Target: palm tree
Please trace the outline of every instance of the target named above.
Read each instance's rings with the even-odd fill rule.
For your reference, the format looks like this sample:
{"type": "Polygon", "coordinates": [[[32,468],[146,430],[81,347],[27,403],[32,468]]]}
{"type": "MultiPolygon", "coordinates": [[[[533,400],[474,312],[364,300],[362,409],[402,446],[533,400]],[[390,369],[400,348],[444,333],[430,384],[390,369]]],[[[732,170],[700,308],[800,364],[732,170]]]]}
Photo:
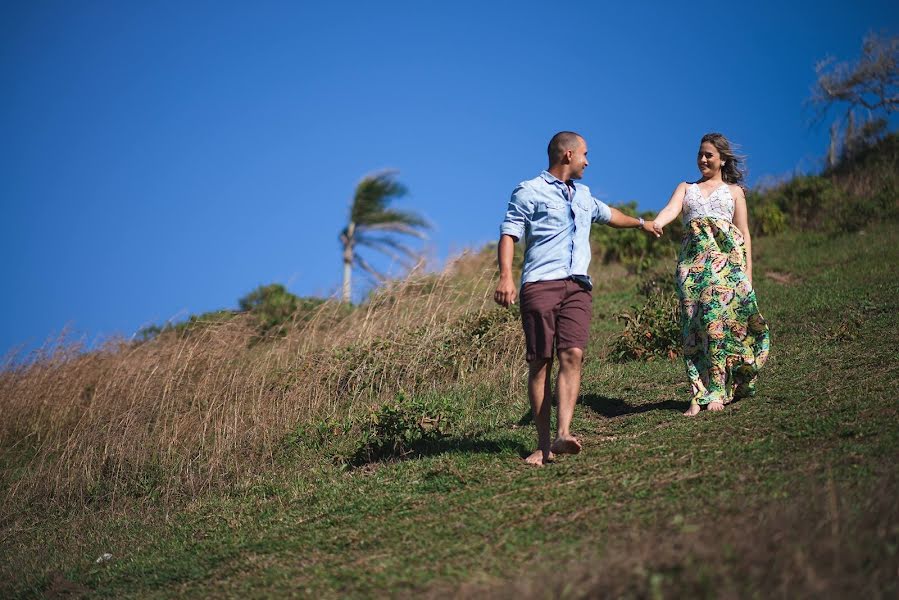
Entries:
{"type": "Polygon", "coordinates": [[[384,171],[364,177],[357,186],[351,206],[348,224],[339,236],[343,252],[343,282],[342,297],[344,302],[351,302],[351,278],[353,266],[357,266],[380,281],[384,280],[385,276],[369,264],[358,252],[358,247],[367,247],[385,254],[407,267],[411,266],[416,256],[415,251],[404,243],[396,239],[397,234],[423,239],[427,237],[422,230],[430,228],[429,223],[416,213],[388,208],[392,201],[405,195],[408,189],[395,180],[395,171],[384,171]]]}

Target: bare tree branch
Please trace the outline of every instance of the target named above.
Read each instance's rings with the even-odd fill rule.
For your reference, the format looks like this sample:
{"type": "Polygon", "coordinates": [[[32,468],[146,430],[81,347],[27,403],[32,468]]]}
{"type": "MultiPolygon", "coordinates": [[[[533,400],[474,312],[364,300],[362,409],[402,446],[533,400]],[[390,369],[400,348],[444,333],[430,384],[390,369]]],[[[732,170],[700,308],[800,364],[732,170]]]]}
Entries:
{"type": "Polygon", "coordinates": [[[864,108],[872,113],[879,112],[890,114],[899,109],[899,36],[883,38],[871,33],[863,40],[862,57],[856,62],[838,62],[832,57],[825,58],[816,65],[817,80],[809,102],[818,108],[817,121],[823,120],[830,109],[839,104],[846,104],[845,117],[855,109],[864,108]]]}

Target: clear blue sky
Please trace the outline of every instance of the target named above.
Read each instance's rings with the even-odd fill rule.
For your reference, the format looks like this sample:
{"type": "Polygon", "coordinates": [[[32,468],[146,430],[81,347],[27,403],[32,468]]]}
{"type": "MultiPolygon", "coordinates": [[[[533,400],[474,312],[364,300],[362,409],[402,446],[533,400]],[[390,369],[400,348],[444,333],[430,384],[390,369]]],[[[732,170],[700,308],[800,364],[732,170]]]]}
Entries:
{"type": "Polygon", "coordinates": [[[867,31],[895,34],[899,28],[897,3],[861,0],[837,2],[603,3],[425,2],[4,2],[0,8],[0,246],[4,260],[0,309],[0,354],[17,345],[32,347],[68,325],[91,342],[104,335],[130,335],[144,325],[238,304],[236,300],[262,283],[281,282],[298,295],[330,295],[340,287],[340,254],[337,240],[355,184],[366,172],[395,167],[411,193],[400,205],[420,211],[435,224],[428,250],[435,264],[458,251],[494,240],[511,189],[545,167],[545,145],[555,131],[572,128],[587,137],[591,161],[583,182],[608,203],[635,200],[645,209],[660,209],[677,182],[695,176],[694,155],[701,134],[722,130],[749,154],[750,182],[816,168],[826,146],[826,126],[811,130],[802,104],[814,80],[814,64],[826,55],[854,60],[867,31]]]}

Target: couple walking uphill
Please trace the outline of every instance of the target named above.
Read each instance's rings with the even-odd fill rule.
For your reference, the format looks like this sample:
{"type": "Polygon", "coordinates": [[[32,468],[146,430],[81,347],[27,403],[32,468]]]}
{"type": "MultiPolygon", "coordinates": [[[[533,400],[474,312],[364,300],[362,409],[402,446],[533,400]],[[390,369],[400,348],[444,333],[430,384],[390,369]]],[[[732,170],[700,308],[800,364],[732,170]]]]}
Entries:
{"type": "Polygon", "coordinates": [[[686,415],[693,416],[705,405],[709,411],[721,411],[729,401],[753,395],[755,377],[767,358],[769,346],[768,326],[758,309],[752,285],[751,243],[740,163],[723,134],[711,133],[702,138],[697,160],[701,176],[696,182],[679,184],[665,207],[652,222],[628,216],[593,197],[588,187],[577,182],[588,165],[586,140],[575,132],[561,132],[552,137],[548,147],[549,167],[535,178],[520,183],[513,192],[500,231],[498,254],[500,277],[493,299],[505,308],[514,303],[518,294],[512,275],[513,244],[524,238],[525,249],[520,292],[520,307],[528,366],[528,394],[537,431],[537,449],[525,459],[527,463],[540,466],[550,462],[556,454],[578,454],[583,444],[569,431],[581,381],[581,366],[588,339],[592,309],[592,282],[587,273],[591,255],[589,236],[593,221],[617,228],[640,228],[650,236],[661,237],[664,227],[682,213],[685,229],[676,271],[684,361],[692,387],[692,398],[686,415]],[[552,388],[551,374],[554,355],[559,359],[559,374],[555,390],[558,403],[557,432],[553,441],[550,429],[552,388]]]}

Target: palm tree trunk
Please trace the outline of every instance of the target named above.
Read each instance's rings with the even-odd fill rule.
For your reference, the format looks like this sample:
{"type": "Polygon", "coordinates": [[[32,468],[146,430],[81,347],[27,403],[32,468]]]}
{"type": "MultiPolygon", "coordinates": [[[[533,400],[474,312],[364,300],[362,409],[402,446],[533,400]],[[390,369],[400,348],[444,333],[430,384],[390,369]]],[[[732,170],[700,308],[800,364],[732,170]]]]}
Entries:
{"type": "Polygon", "coordinates": [[[342,299],[344,303],[349,303],[351,298],[351,272],[352,262],[346,258],[346,254],[345,252],[344,260],[342,299]]]}
{"type": "Polygon", "coordinates": [[[352,266],[354,255],[354,237],[355,223],[351,221],[348,225],[344,239],[342,240],[344,244],[343,253],[343,275],[342,298],[343,302],[347,303],[351,303],[351,284],[352,266]]]}

